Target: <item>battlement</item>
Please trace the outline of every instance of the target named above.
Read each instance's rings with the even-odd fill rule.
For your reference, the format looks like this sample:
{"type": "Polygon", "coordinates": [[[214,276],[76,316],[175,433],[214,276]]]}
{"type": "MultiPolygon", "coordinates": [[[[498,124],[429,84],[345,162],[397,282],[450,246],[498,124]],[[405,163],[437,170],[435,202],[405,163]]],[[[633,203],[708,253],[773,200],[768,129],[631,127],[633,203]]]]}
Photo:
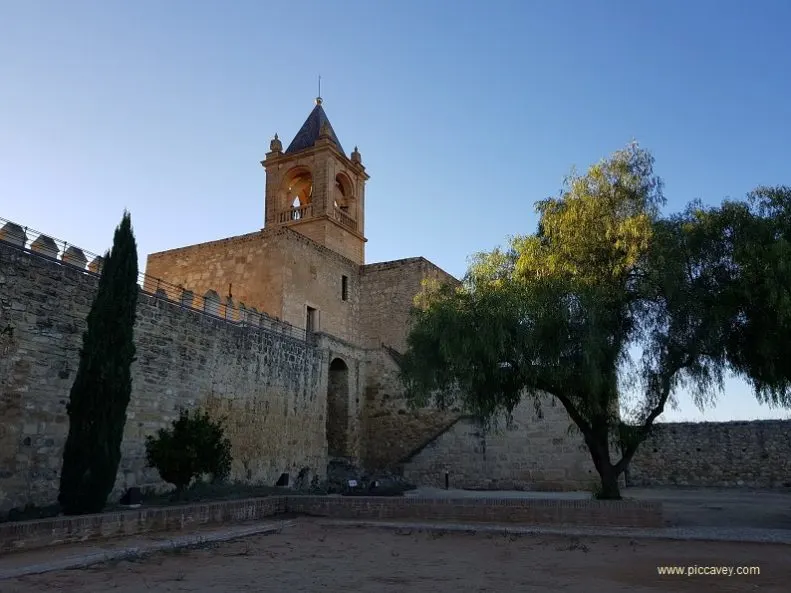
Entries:
{"type": "MultiPolygon", "coordinates": [[[[203,294],[196,294],[182,286],[172,284],[141,272],[138,277],[138,284],[142,292],[206,315],[224,320],[229,323],[258,327],[302,340],[306,339],[305,329],[297,327],[289,323],[272,317],[254,307],[246,307],[243,302],[236,303],[230,298],[221,298],[213,289],[203,294]]],[[[34,256],[45,258],[59,264],[79,269],[85,273],[99,276],[104,262],[104,257],[14,222],[0,218],[0,242],[13,246],[34,256]]]]}

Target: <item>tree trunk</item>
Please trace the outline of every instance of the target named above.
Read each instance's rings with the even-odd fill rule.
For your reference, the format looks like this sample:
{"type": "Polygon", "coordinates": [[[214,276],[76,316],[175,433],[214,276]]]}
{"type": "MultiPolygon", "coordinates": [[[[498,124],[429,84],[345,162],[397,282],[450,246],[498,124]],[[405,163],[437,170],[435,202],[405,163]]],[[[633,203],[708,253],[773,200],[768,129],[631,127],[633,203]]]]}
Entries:
{"type": "Polygon", "coordinates": [[[595,467],[600,477],[600,489],[596,494],[596,498],[606,500],[621,500],[620,488],[618,482],[618,478],[620,471],[611,461],[607,434],[606,431],[602,434],[595,434],[591,433],[584,436],[595,467]]]}
{"type": "Polygon", "coordinates": [[[618,480],[619,474],[616,470],[615,467],[608,463],[606,468],[602,468],[599,472],[601,480],[601,489],[596,497],[603,500],[621,500],[621,495],[618,480]]]}

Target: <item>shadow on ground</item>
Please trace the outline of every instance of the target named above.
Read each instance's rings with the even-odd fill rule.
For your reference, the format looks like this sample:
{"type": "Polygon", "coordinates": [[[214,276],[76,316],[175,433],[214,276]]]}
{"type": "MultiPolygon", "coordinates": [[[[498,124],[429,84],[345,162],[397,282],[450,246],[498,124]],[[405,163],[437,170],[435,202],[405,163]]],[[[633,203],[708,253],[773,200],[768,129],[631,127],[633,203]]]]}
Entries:
{"type": "MultiPolygon", "coordinates": [[[[667,527],[742,527],[772,529],[791,529],[791,489],[772,490],[698,488],[627,488],[622,491],[624,498],[630,499],[662,502],[667,527]]],[[[517,498],[582,500],[592,498],[590,492],[556,492],[455,490],[446,490],[435,488],[419,488],[414,491],[405,493],[407,497],[517,498]]]]}
{"type": "Polygon", "coordinates": [[[624,496],[640,500],[663,502],[665,521],[668,526],[689,527],[697,526],[714,527],[743,527],[777,529],[791,529],[791,489],[774,491],[742,489],[685,488],[629,488],[624,491],[624,496]]]}

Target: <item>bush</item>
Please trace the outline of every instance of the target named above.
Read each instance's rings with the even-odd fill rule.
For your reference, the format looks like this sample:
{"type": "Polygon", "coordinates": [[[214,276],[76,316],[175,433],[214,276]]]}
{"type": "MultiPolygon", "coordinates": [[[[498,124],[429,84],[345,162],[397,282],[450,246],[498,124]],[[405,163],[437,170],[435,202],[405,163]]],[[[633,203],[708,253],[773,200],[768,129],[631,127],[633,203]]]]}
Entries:
{"type": "Polygon", "coordinates": [[[221,421],[213,421],[206,412],[196,411],[191,415],[189,411],[182,410],[178,419],[173,422],[171,429],[161,429],[156,437],[150,436],[146,438],[146,454],[148,465],[158,470],[162,479],[175,485],[177,496],[181,495],[194,479],[206,474],[211,474],[214,482],[222,481],[228,477],[231,467],[231,443],[224,435],[224,429],[221,421]]]}

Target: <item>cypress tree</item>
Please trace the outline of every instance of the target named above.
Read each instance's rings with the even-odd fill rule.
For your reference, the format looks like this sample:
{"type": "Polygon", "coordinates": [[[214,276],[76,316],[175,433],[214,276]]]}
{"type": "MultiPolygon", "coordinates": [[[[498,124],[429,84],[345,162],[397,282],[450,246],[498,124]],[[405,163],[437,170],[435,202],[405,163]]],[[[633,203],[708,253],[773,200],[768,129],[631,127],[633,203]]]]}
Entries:
{"type": "Polygon", "coordinates": [[[113,488],[121,456],[120,450],[131,391],[131,366],[135,353],[133,335],[138,295],[138,268],[137,249],[129,213],[125,211],[121,222],[115,231],[112,249],[105,256],[97,293],[87,319],[87,329],[84,333],[79,365],[68,403],[69,431],[64,450],[58,501],[65,515],[75,515],[101,512],[113,488]]]}

